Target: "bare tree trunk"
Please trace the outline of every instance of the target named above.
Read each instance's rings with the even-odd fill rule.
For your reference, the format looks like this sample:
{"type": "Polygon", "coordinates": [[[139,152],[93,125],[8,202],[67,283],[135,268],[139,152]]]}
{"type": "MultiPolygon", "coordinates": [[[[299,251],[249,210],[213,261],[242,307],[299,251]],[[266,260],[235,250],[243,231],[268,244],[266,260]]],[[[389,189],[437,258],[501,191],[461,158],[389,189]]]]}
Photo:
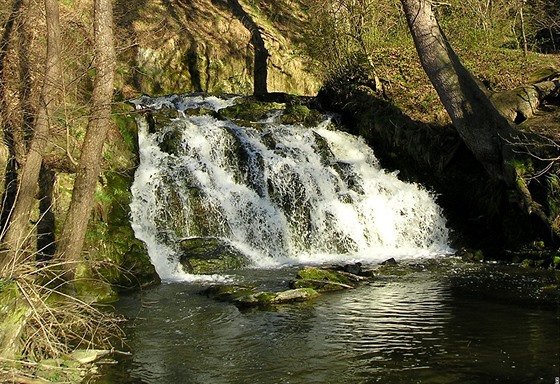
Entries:
{"type": "Polygon", "coordinates": [[[54,109],[57,97],[57,86],[61,80],[59,9],[57,0],[45,0],[45,7],[47,31],[47,54],[45,72],[38,110],[34,128],[33,137],[21,171],[17,196],[13,207],[4,239],[5,243],[9,250],[4,259],[0,260],[0,264],[14,263],[16,266],[24,255],[21,251],[21,247],[29,233],[28,225],[30,212],[33,206],[38,185],[39,174],[41,167],[43,154],[47,143],[51,115],[54,109]]]}
{"type": "MultiPolygon", "coordinates": [[[[535,216],[544,224],[551,235],[559,237],[560,233],[556,220],[556,214],[549,216],[551,209],[546,201],[542,204],[532,195],[527,183],[512,161],[516,156],[519,161],[519,148],[514,147],[521,145],[518,134],[503,115],[498,111],[481,86],[461,63],[445,37],[435,17],[429,0],[401,0],[421,63],[451,118],[452,122],[460,137],[476,158],[484,167],[492,179],[505,182],[510,191],[515,191],[515,197],[522,211],[529,216],[535,216]]],[[[529,152],[526,157],[532,157],[529,152]]],[[[510,200],[514,195],[509,195],[510,200]]],[[[529,151],[526,147],[523,151],[529,151]]]]}
{"type": "Polygon", "coordinates": [[[12,7],[12,10],[8,18],[2,25],[3,33],[0,42],[0,126],[2,127],[4,143],[8,150],[8,157],[4,171],[4,188],[2,192],[0,223],[0,238],[2,238],[8,226],[8,221],[15,199],[17,191],[17,158],[14,134],[15,130],[10,121],[10,116],[6,94],[7,81],[6,74],[6,66],[8,59],[8,52],[10,44],[15,40],[14,36],[21,25],[19,20],[21,11],[23,7],[23,0],[15,0],[12,7]]]}
{"type": "Polygon", "coordinates": [[[101,163],[103,146],[111,123],[111,104],[113,93],[114,70],[116,63],[113,32],[113,16],[111,0],[95,0],[94,17],[94,45],[96,74],[92,98],[92,103],[87,131],[82,148],[73,190],[72,200],[65,221],[59,246],[59,253],[66,262],[67,278],[72,278],[74,274],[75,263],[80,259],[92,205],[101,163]]]}
{"type": "Polygon", "coordinates": [[[257,96],[267,95],[268,91],[267,85],[268,71],[268,58],[270,55],[265,45],[261,30],[257,24],[253,19],[243,8],[243,7],[238,0],[227,0],[234,14],[248,31],[251,33],[251,40],[254,50],[253,73],[253,94],[257,96]]]}
{"type": "Polygon", "coordinates": [[[465,67],[463,66],[444,35],[434,15],[430,1],[426,0],[401,0],[420,60],[425,71],[429,77],[461,138],[477,159],[493,178],[513,182],[511,172],[504,162],[504,145],[513,134],[513,129],[508,122],[494,107],[479,84],[465,67]]]}
{"type": "Polygon", "coordinates": [[[521,0],[520,9],[519,8],[520,22],[520,26],[522,35],[523,49],[524,56],[526,59],[528,52],[528,46],[525,28],[524,10],[525,0],[521,0]]]}

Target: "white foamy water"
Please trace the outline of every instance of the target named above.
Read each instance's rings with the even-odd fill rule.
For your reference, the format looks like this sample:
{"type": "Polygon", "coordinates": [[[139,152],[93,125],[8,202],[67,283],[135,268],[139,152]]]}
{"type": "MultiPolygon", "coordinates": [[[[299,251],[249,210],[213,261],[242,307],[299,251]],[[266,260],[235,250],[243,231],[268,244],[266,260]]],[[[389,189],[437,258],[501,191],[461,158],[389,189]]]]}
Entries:
{"type": "MultiPolygon", "coordinates": [[[[448,251],[448,231],[440,209],[435,202],[433,195],[418,185],[400,181],[396,176],[381,169],[371,149],[360,139],[342,132],[331,130],[327,120],[315,128],[278,124],[273,117],[263,121],[258,128],[240,127],[230,121],[222,121],[209,116],[182,116],[151,134],[145,121],[139,120],[140,163],[133,186],[132,219],[136,236],[146,243],[154,265],[163,279],[186,279],[179,265],[173,243],[182,238],[210,236],[225,238],[250,257],[255,268],[272,268],[287,264],[318,264],[328,262],[356,262],[375,263],[393,256],[397,259],[440,255],[448,251]],[[167,144],[171,137],[174,145],[167,144]]],[[[175,109],[201,107],[217,110],[232,104],[234,100],[208,99],[176,97],[170,101],[159,98],[155,101],[143,100],[141,104],[152,107],[171,106],[175,109]]]]}

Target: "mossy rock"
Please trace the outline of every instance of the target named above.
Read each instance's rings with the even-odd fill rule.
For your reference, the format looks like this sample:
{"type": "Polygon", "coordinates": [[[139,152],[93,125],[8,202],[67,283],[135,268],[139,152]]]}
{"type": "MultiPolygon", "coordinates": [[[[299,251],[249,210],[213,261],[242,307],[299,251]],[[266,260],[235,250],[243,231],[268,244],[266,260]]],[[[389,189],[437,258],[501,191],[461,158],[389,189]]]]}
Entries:
{"type": "Polygon", "coordinates": [[[219,238],[207,237],[199,237],[195,238],[184,239],[178,242],[177,246],[179,254],[179,260],[185,272],[196,274],[208,274],[221,273],[246,267],[250,264],[250,259],[228,242],[219,238]]]}
{"type": "Polygon", "coordinates": [[[213,285],[205,289],[202,293],[207,296],[221,301],[226,301],[231,302],[236,299],[242,296],[246,296],[251,294],[255,292],[256,285],[248,284],[242,285],[213,285]]]}
{"type": "Polygon", "coordinates": [[[528,76],[528,82],[529,84],[533,84],[545,81],[550,80],[556,77],[560,77],[560,72],[558,69],[551,67],[547,67],[545,68],[541,68],[535,71],[528,76]]]}
{"type": "Polygon", "coordinates": [[[313,289],[319,292],[350,289],[354,287],[356,282],[348,277],[347,275],[332,270],[315,267],[304,267],[303,269],[299,270],[296,276],[296,279],[290,282],[290,287],[296,289],[313,289]]]}
{"type": "Polygon", "coordinates": [[[118,294],[111,284],[101,279],[98,274],[94,272],[91,265],[86,260],[77,266],[74,273],[74,279],[73,284],[76,292],[76,296],[86,303],[110,303],[118,301],[118,294]]]}
{"type": "Polygon", "coordinates": [[[554,270],[555,269],[560,269],[560,256],[554,256],[553,258],[553,262],[552,262],[554,270]]]}
{"type": "Polygon", "coordinates": [[[180,127],[172,127],[164,133],[160,143],[159,144],[159,148],[164,152],[168,154],[178,156],[182,151],[181,147],[183,142],[183,133],[180,127]]]}
{"type": "Polygon", "coordinates": [[[266,307],[281,304],[285,304],[297,302],[306,302],[319,296],[319,294],[314,288],[298,288],[277,292],[259,292],[246,295],[235,298],[233,301],[236,305],[243,307],[257,307],[262,306],[266,307]]]}
{"type": "Polygon", "coordinates": [[[481,262],[485,259],[483,251],[479,249],[477,250],[466,249],[462,249],[456,252],[456,256],[461,257],[462,261],[473,262],[481,262]]]}
{"type": "Polygon", "coordinates": [[[277,110],[284,109],[285,105],[280,103],[258,101],[252,98],[249,97],[245,98],[240,98],[234,105],[221,109],[218,113],[221,118],[225,119],[234,120],[237,124],[248,127],[255,127],[254,123],[263,120],[271,113],[277,110]]]}
{"type": "Polygon", "coordinates": [[[317,152],[320,156],[322,165],[327,166],[335,162],[335,157],[326,139],[322,136],[317,133],[318,132],[313,131],[313,134],[315,143],[315,147],[317,152]]]}
{"type": "Polygon", "coordinates": [[[284,124],[294,125],[298,124],[302,125],[306,127],[313,127],[318,125],[323,119],[323,115],[315,109],[311,109],[305,105],[297,105],[289,105],[284,112],[280,120],[284,124]]]}
{"type": "Polygon", "coordinates": [[[7,280],[0,280],[0,357],[10,359],[17,359],[21,352],[22,346],[22,337],[27,320],[32,316],[32,309],[27,304],[15,281],[7,280]]]}

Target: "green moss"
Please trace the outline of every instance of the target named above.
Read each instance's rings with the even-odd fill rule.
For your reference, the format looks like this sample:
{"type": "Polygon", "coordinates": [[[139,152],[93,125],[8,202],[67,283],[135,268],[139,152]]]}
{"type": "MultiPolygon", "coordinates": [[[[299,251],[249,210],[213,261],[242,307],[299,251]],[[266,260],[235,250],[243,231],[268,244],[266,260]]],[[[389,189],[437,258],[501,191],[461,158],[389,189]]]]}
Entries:
{"type": "Polygon", "coordinates": [[[256,288],[256,285],[247,284],[243,285],[213,285],[204,290],[203,294],[216,299],[224,301],[232,301],[242,296],[246,296],[254,292],[256,288]]]}
{"type": "Polygon", "coordinates": [[[331,282],[348,285],[352,284],[348,277],[345,276],[334,271],[324,269],[315,267],[306,267],[298,271],[296,279],[317,280],[321,280],[331,282]]]}
{"type": "Polygon", "coordinates": [[[14,281],[7,280],[3,280],[3,287],[0,293],[0,357],[11,359],[16,359],[20,357],[21,349],[21,339],[24,327],[28,318],[31,314],[31,309],[27,304],[17,285],[14,281]]]}
{"type": "Polygon", "coordinates": [[[204,238],[193,238],[182,240],[178,245],[178,249],[180,253],[180,261],[185,271],[189,273],[202,274],[207,274],[220,273],[242,268],[249,265],[250,261],[245,255],[230,244],[218,238],[204,238]]]}
{"type": "Polygon", "coordinates": [[[335,291],[347,289],[347,287],[334,283],[324,280],[317,280],[299,279],[291,282],[290,286],[294,289],[312,289],[319,292],[335,291]]]}
{"type": "Polygon", "coordinates": [[[321,113],[316,110],[308,108],[306,105],[289,105],[284,112],[281,118],[281,122],[284,124],[289,124],[294,125],[299,124],[303,125],[307,127],[311,127],[315,126],[319,124],[323,117],[321,113]]]}
{"type": "Polygon", "coordinates": [[[250,127],[254,126],[254,123],[263,120],[270,112],[284,108],[284,104],[256,101],[255,99],[247,97],[247,98],[238,99],[238,102],[233,105],[219,111],[219,116],[226,119],[230,119],[236,121],[236,123],[245,126],[250,127]]]}
{"type": "Polygon", "coordinates": [[[290,282],[290,287],[296,289],[312,289],[320,292],[341,290],[346,289],[353,288],[357,281],[358,280],[351,279],[346,275],[330,270],[314,267],[306,267],[297,272],[296,279],[290,282]]]}
{"type": "Polygon", "coordinates": [[[86,262],[82,262],[77,267],[74,273],[75,277],[74,286],[77,296],[86,303],[110,303],[118,300],[118,295],[115,289],[107,282],[100,279],[99,274],[94,272],[91,265],[86,262]]]}
{"type": "Polygon", "coordinates": [[[244,307],[266,307],[266,308],[280,304],[284,304],[307,301],[319,296],[318,292],[312,288],[302,288],[300,289],[293,289],[277,292],[271,292],[265,291],[237,297],[233,301],[238,305],[244,307]]]}

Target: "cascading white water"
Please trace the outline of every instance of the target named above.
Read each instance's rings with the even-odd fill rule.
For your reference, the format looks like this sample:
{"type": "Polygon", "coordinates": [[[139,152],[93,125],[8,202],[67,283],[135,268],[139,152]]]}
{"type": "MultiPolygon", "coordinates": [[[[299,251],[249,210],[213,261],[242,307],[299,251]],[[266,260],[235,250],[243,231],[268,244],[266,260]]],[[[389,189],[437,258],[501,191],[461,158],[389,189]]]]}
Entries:
{"type": "Polygon", "coordinates": [[[274,116],[249,128],[239,127],[231,121],[222,121],[208,115],[188,116],[183,113],[184,109],[202,107],[216,111],[234,103],[234,99],[194,96],[136,100],[137,106],[178,108],[180,116],[150,134],[147,121],[139,119],[140,163],[132,190],[133,200],[131,205],[133,226],[137,237],[146,243],[153,262],[162,279],[177,279],[182,273],[170,244],[181,238],[207,236],[224,237],[250,257],[255,267],[272,267],[285,264],[336,262],[379,262],[389,257],[402,258],[442,254],[447,252],[448,231],[440,209],[434,201],[434,196],[418,185],[400,181],[396,176],[381,169],[371,149],[359,138],[330,128],[328,119],[313,129],[295,125],[281,125],[274,116]],[[173,145],[164,143],[174,139],[173,145]]]}

